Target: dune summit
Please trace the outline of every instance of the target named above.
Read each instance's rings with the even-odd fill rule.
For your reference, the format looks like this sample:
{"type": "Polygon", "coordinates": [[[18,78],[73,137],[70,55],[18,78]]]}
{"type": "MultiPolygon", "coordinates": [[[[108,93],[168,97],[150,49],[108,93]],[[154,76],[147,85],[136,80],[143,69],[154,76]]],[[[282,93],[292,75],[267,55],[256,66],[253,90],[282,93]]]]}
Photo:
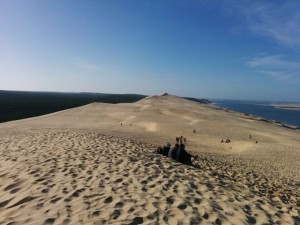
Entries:
{"type": "Polygon", "coordinates": [[[249,116],[239,113],[216,108],[210,105],[198,103],[167,94],[152,96],[131,104],[117,104],[95,103],[38,117],[4,123],[0,124],[0,224],[300,224],[300,146],[299,131],[286,128],[278,124],[266,121],[261,118],[249,116]],[[168,141],[173,144],[178,136],[187,137],[186,150],[200,157],[193,162],[194,166],[184,165],[154,153],[156,147],[168,141]],[[229,138],[231,143],[220,143],[229,138]]]}

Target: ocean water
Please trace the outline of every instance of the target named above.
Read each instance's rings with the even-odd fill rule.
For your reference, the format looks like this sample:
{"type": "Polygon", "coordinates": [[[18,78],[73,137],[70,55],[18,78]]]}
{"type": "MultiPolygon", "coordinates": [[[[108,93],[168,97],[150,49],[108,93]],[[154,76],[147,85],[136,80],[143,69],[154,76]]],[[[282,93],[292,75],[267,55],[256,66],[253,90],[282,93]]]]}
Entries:
{"type": "Polygon", "coordinates": [[[211,100],[216,106],[248,114],[250,114],[261,117],[265,118],[265,119],[278,121],[285,124],[294,126],[300,128],[300,111],[294,110],[290,110],[273,108],[270,104],[283,104],[283,102],[278,102],[256,101],[250,101],[228,100],[211,100]]]}

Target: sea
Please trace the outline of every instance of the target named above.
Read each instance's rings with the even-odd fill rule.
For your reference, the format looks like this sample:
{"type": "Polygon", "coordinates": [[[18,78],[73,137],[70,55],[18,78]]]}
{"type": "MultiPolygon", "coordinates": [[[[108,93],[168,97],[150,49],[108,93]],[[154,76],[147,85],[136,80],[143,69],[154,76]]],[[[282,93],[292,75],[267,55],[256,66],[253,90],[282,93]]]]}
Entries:
{"type": "MultiPolygon", "coordinates": [[[[251,114],[257,116],[262,117],[268,120],[273,120],[288,125],[295,127],[300,128],[300,110],[294,110],[280,109],[272,107],[272,104],[287,104],[287,102],[261,101],[255,101],[235,100],[209,100],[216,106],[230,110],[236,111],[247,114],[251,114]]],[[[300,105],[298,102],[288,103],[289,104],[295,104],[300,105]]]]}

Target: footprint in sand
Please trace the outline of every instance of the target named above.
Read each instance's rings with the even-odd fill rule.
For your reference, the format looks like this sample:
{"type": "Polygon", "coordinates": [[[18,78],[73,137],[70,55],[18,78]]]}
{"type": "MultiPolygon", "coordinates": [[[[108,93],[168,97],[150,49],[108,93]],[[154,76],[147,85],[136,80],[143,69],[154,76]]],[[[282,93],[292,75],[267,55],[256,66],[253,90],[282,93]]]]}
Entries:
{"type": "Polygon", "coordinates": [[[10,199],[5,201],[0,202],[0,208],[4,208],[13,198],[10,199]]]}
{"type": "Polygon", "coordinates": [[[109,197],[107,197],[104,201],[104,203],[111,203],[113,199],[110,195],[109,197]]]}
{"type": "Polygon", "coordinates": [[[98,210],[96,211],[95,211],[92,213],[92,217],[99,217],[101,212],[98,210]]]}
{"type": "Polygon", "coordinates": [[[71,219],[67,218],[63,220],[63,225],[66,225],[70,223],[70,220],[71,219]]]}
{"type": "Polygon", "coordinates": [[[111,216],[112,219],[116,219],[121,215],[121,211],[119,209],[115,209],[111,216]]]}
{"type": "Polygon", "coordinates": [[[11,194],[15,194],[16,193],[20,190],[22,189],[20,188],[15,188],[11,190],[10,193],[11,194]]]}
{"type": "Polygon", "coordinates": [[[142,217],[135,217],[133,221],[134,222],[132,222],[128,225],[133,225],[142,224],[144,220],[143,219],[142,217]]]}
{"type": "Polygon", "coordinates": [[[175,202],[174,201],[172,197],[167,197],[166,200],[167,203],[171,205],[175,202]]]}
{"type": "Polygon", "coordinates": [[[55,198],[51,200],[50,199],[50,203],[54,204],[63,198],[59,197],[57,197],[55,198]]]}
{"type": "Polygon", "coordinates": [[[23,204],[33,200],[37,197],[28,196],[24,198],[19,201],[11,206],[7,207],[9,208],[12,208],[23,204]]]}
{"type": "Polygon", "coordinates": [[[117,202],[115,206],[115,208],[122,208],[124,204],[123,202],[117,202]]]}
{"type": "Polygon", "coordinates": [[[15,183],[11,184],[4,188],[4,191],[7,191],[17,187],[22,183],[23,183],[23,181],[19,181],[17,182],[13,182],[15,183]]]}
{"type": "Polygon", "coordinates": [[[55,220],[55,218],[48,218],[44,223],[44,225],[50,225],[54,224],[55,220]]]}
{"type": "Polygon", "coordinates": [[[176,207],[182,210],[186,209],[187,208],[187,204],[184,202],[180,204],[176,207]]]}

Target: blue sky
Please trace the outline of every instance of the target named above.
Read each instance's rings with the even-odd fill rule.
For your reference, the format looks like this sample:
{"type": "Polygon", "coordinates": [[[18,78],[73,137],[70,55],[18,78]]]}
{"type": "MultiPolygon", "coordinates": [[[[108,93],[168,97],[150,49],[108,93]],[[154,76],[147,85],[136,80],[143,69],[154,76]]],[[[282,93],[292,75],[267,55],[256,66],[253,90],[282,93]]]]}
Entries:
{"type": "Polygon", "coordinates": [[[85,0],[42,1],[36,0],[1,0],[0,5],[0,90],[11,90],[119,93],[134,93],[152,95],[167,92],[176,95],[203,98],[215,98],[257,100],[281,100],[300,101],[300,2],[296,0],[283,1],[251,0],[135,0],[111,0],[107,1],[85,0]]]}

